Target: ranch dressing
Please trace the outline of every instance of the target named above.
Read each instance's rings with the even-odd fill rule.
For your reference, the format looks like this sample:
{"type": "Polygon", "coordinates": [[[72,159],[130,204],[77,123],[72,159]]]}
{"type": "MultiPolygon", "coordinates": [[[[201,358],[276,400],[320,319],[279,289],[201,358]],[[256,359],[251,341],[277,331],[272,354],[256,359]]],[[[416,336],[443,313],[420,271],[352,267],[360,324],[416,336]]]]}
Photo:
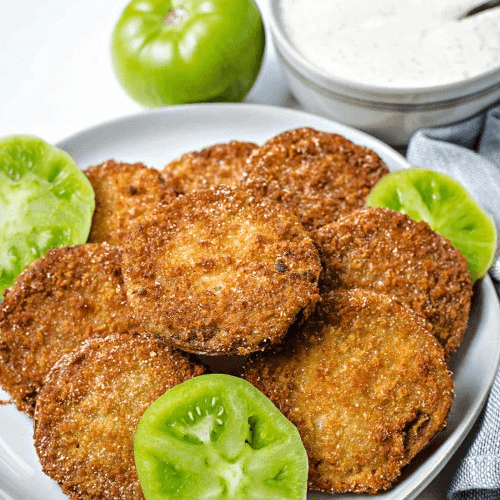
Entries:
{"type": "Polygon", "coordinates": [[[492,9],[458,22],[458,15],[481,2],[473,0],[280,0],[281,18],[285,31],[293,45],[309,62],[331,76],[353,82],[386,87],[427,87],[458,82],[478,75],[500,66],[500,8],[492,9]]]}

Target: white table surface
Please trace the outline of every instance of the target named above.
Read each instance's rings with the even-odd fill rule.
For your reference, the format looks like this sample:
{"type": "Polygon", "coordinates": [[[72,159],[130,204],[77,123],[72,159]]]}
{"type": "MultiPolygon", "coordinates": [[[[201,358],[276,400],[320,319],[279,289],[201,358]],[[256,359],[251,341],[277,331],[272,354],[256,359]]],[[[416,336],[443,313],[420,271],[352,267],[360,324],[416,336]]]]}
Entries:
{"type": "MultiPolygon", "coordinates": [[[[128,0],[26,0],[5,2],[0,20],[0,136],[12,134],[33,134],[53,143],[90,126],[141,111],[142,107],[131,100],[120,87],[112,72],[109,47],[111,30],[128,0]]],[[[280,69],[267,24],[269,9],[268,0],[256,0],[262,12],[266,26],[267,41],[263,67],[256,82],[245,102],[301,108],[290,93],[280,69]]],[[[444,500],[446,488],[452,476],[460,455],[460,450],[432,484],[419,496],[419,500],[444,500]]]]}

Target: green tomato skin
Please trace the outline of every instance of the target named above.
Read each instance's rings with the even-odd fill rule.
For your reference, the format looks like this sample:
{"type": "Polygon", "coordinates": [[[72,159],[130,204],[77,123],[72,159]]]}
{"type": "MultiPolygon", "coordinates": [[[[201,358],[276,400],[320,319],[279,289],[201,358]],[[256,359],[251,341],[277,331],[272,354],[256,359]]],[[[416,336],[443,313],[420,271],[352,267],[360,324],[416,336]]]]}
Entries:
{"type": "Polygon", "coordinates": [[[265,45],[265,33],[260,13],[252,0],[132,0],[124,10],[113,32],[111,48],[113,67],[118,80],[130,97],[147,107],[200,102],[239,102],[247,95],[257,77],[262,63],[265,45]]]}

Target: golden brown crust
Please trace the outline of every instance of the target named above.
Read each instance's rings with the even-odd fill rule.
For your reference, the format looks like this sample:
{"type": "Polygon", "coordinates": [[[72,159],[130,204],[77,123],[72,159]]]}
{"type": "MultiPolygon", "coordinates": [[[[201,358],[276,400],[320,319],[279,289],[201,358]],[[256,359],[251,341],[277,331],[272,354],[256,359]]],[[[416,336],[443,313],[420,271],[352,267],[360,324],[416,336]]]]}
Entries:
{"type": "Polygon", "coordinates": [[[95,193],[95,208],[88,243],[95,243],[105,242],[115,245],[120,245],[137,223],[141,222],[146,215],[150,213],[159,202],[172,199],[176,196],[157,170],[148,167],[141,163],[130,164],[110,160],[101,164],[87,168],[84,172],[92,185],[95,193]]]}
{"type": "Polygon", "coordinates": [[[136,318],[147,330],[164,336],[176,347],[199,354],[247,354],[280,340],[299,315],[308,316],[319,298],[317,280],[321,269],[317,250],[308,235],[295,217],[280,205],[269,200],[257,199],[250,193],[237,188],[219,187],[181,195],[170,205],[160,205],[149,219],[139,226],[124,248],[123,268],[130,303],[136,318]]]}
{"type": "Polygon", "coordinates": [[[59,483],[63,491],[72,499],[85,500],[107,499],[122,500],[144,499],[135,468],[133,451],[134,435],[141,417],[149,405],[171,387],[204,372],[202,367],[191,362],[180,352],[170,350],[163,340],[148,334],[129,334],[125,333],[90,340],[81,345],[77,350],[64,356],[52,369],[38,397],[35,415],[35,446],[44,472],[59,483]]]}
{"type": "Polygon", "coordinates": [[[84,340],[92,336],[101,336],[113,332],[122,332],[137,328],[137,324],[130,315],[121,269],[121,250],[106,244],[87,244],[83,245],[53,249],[30,265],[18,278],[15,284],[5,292],[5,300],[0,306],[0,385],[10,394],[18,409],[32,415],[36,396],[48,371],[61,355],[72,350],[84,340]]]}
{"type": "Polygon", "coordinates": [[[372,493],[389,488],[400,474],[401,470],[445,425],[453,401],[453,382],[443,356],[443,349],[431,334],[425,321],[411,310],[395,301],[392,297],[363,290],[351,290],[326,293],[317,314],[306,322],[296,337],[291,339],[286,351],[277,355],[267,354],[255,355],[245,368],[244,377],[267,396],[297,427],[309,456],[309,486],[312,491],[372,493]]]}
{"type": "Polygon", "coordinates": [[[253,150],[257,148],[257,144],[250,142],[232,141],[227,143],[216,144],[201,150],[187,153],[166,165],[161,173],[178,194],[184,194],[195,190],[208,188],[223,185],[237,187],[240,183],[242,174],[246,167],[246,160],[253,150]]]}
{"type": "Polygon", "coordinates": [[[323,285],[329,288],[343,287],[352,288],[364,288],[375,291],[392,294],[423,316],[431,323],[433,332],[444,347],[447,358],[458,348],[467,327],[472,291],[472,281],[465,258],[448,240],[434,232],[425,222],[415,222],[406,215],[385,208],[367,207],[317,231],[315,238],[320,247],[326,271],[322,276],[323,285]]]}
{"type": "Polygon", "coordinates": [[[242,185],[260,196],[269,197],[283,204],[297,214],[306,229],[313,230],[332,222],[342,216],[363,205],[371,190],[381,177],[388,173],[388,168],[375,152],[353,143],[339,135],[315,130],[311,128],[301,128],[281,133],[268,141],[249,157],[247,171],[244,175],[242,185]]]}

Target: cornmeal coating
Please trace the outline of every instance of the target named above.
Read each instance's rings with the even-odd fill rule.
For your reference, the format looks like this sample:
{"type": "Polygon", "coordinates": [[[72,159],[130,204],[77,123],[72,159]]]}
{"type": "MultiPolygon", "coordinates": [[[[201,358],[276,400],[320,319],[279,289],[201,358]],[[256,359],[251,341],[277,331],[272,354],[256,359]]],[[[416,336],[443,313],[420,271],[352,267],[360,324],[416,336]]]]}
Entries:
{"type": "Polygon", "coordinates": [[[111,332],[122,332],[138,328],[130,313],[121,270],[121,252],[118,248],[103,244],[87,244],[48,250],[46,255],[33,262],[18,278],[14,285],[5,292],[5,300],[0,306],[0,386],[10,394],[18,409],[32,416],[37,394],[47,373],[60,356],[72,350],[89,337],[106,335],[111,332]]]}
{"type": "Polygon", "coordinates": [[[373,150],[354,144],[340,135],[321,131],[306,127],[283,132],[268,141],[254,152],[248,160],[247,172],[243,176],[242,186],[261,196],[269,197],[283,204],[297,214],[306,229],[313,230],[332,222],[352,211],[363,206],[371,190],[380,179],[389,172],[387,166],[373,150]]]}
{"type": "Polygon", "coordinates": [[[92,185],[95,193],[95,208],[88,243],[99,243],[106,242],[113,245],[120,245],[136,224],[142,221],[145,216],[151,212],[160,201],[172,199],[176,196],[158,171],[141,163],[124,163],[110,160],[101,164],[87,168],[84,172],[92,185]]]}
{"type": "Polygon", "coordinates": [[[197,151],[188,152],[165,166],[162,175],[178,194],[184,194],[191,191],[223,185],[237,187],[241,182],[241,177],[246,167],[246,161],[249,155],[258,147],[256,143],[239,141],[231,141],[227,143],[216,144],[197,151]]]}
{"type": "Polygon", "coordinates": [[[112,334],[104,338],[91,339],[80,346],[77,350],[62,357],[51,371],[37,399],[34,430],[35,446],[44,472],[59,483],[63,491],[75,500],[138,500],[144,498],[136,471],[133,451],[134,435],[141,417],[148,406],[170,388],[204,372],[203,367],[190,361],[187,356],[177,351],[170,350],[163,340],[149,334],[124,334],[112,334]]]}
{"type": "Polygon", "coordinates": [[[222,186],[179,196],[173,203],[160,205],[149,219],[140,225],[124,247],[123,268],[128,297],[135,317],[148,331],[162,335],[175,346],[186,351],[201,354],[231,354],[246,355],[280,340],[294,321],[310,314],[319,298],[317,282],[321,268],[317,249],[297,218],[280,205],[270,200],[259,199],[241,189],[222,186]]]}
{"type": "Polygon", "coordinates": [[[321,279],[327,287],[365,288],[370,290],[392,294],[428,320],[432,327],[432,332],[444,347],[447,359],[458,348],[467,328],[472,292],[472,280],[465,257],[445,238],[436,233],[424,222],[416,222],[406,215],[385,208],[367,207],[323,228],[314,235],[320,247],[326,270],[321,279]]]}
{"type": "Polygon", "coordinates": [[[253,356],[245,368],[244,378],[269,397],[273,402],[298,429],[309,457],[309,487],[311,491],[373,493],[390,488],[399,476],[402,468],[442,430],[447,420],[453,401],[453,382],[445,361],[443,349],[430,332],[424,319],[389,296],[360,289],[326,293],[317,314],[305,323],[296,336],[291,338],[286,351],[279,354],[264,354],[253,356]]]}

